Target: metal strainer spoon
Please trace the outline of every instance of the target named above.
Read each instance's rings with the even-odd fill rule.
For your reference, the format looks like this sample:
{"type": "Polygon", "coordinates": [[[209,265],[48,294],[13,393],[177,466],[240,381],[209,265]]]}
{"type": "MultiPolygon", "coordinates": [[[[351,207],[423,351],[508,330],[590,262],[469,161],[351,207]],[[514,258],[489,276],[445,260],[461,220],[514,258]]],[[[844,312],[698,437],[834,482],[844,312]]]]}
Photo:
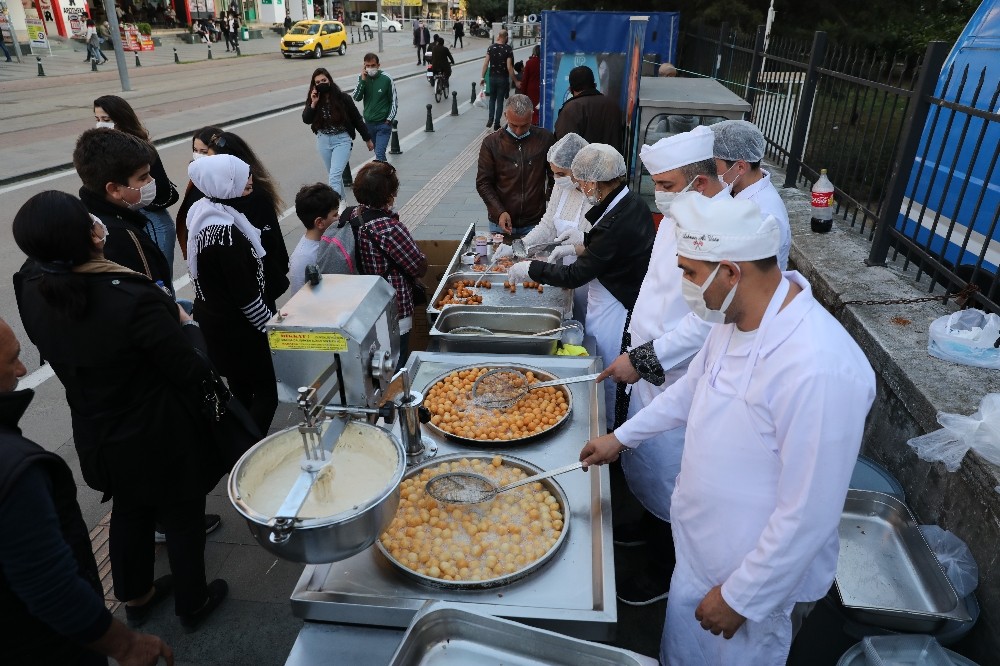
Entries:
{"type": "Polygon", "coordinates": [[[469,335],[481,335],[511,337],[535,337],[542,336],[570,329],[580,327],[577,323],[552,329],[533,333],[496,333],[484,327],[476,326],[460,326],[449,330],[448,334],[469,335]]]}
{"type": "Polygon", "coordinates": [[[581,468],[583,463],[577,462],[572,464],[546,472],[530,476],[499,487],[486,476],[469,472],[451,472],[438,475],[430,479],[425,486],[426,492],[437,501],[452,504],[476,504],[490,501],[499,494],[521,486],[581,468]]]}
{"type": "Polygon", "coordinates": [[[473,384],[471,391],[472,403],[477,406],[492,409],[508,409],[514,405],[532,390],[553,386],[590,381],[597,379],[600,373],[552,380],[533,384],[529,384],[527,377],[521,372],[513,368],[500,367],[491,370],[478,377],[473,384]]]}

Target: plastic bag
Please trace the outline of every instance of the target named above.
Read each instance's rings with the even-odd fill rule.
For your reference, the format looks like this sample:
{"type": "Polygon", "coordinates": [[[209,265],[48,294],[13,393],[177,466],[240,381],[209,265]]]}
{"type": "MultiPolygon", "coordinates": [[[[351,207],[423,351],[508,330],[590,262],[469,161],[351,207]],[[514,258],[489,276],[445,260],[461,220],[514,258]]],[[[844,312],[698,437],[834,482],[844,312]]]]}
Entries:
{"type": "Polygon", "coordinates": [[[947,576],[959,597],[964,598],[975,591],[978,583],[978,566],[967,544],[953,533],[935,525],[921,525],[920,530],[932,551],[944,569],[947,576]]]}
{"type": "Polygon", "coordinates": [[[863,648],[868,666],[898,666],[904,664],[908,666],[953,666],[953,662],[947,653],[933,637],[924,635],[896,635],[894,636],[871,636],[863,638],[863,648]]]}
{"type": "Polygon", "coordinates": [[[488,101],[487,96],[484,90],[480,90],[474,103],[475,107],[484,109],[488,108],[488,101]]]}
{"type": "Polygon", "coordinates": [[[969,309],[956,312],[950,315],[936,319],[929,327],[928,352],[933,357],[960,364],[1000,370],[1000,316],[975,309],[969,309]]]}
{"type": "Polygon", "coordinates": [[[967,451],[971,448],[988,461],[995,465],[1000,465],[1000,393],[990,393],[983,397],[979,410],[970,416],[952,414],[941,412],[937,413],[937,421],[944,427],[940,430],[910,439],[907,443],[921,459],[931,462],[943,462],[950,473],[956,471],[967,451]]]}

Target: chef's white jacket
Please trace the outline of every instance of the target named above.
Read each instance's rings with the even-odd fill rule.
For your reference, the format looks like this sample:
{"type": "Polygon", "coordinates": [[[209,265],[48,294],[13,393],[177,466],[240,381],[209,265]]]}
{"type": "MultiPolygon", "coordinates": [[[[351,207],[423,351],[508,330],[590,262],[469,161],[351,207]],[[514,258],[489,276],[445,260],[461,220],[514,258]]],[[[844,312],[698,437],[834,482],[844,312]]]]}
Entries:
{"type": "Polygon", "coordinates": [[[782,271],[787,269],[791,240],[790,225],[786,207],[778,192],[771,182],[769,172],[762,169],[762,178],[734,195],[734,199],[754,201],[760,207],[763,217],[773,215],[778,221],[781,236],[779,250],[777,256],[779,267],[782,271]]]}

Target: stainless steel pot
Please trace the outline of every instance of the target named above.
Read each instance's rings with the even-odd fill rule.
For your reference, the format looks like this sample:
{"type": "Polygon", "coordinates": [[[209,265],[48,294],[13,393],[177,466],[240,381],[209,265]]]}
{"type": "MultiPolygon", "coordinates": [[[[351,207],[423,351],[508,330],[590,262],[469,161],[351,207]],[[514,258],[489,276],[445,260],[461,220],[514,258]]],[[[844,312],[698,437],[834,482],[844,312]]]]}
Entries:
{"type": "Polygon", "coordinates": [[[390,479],[383,489],[370,499],[343,512],[323,517],[297,519],[289,535],[281,535],[268,524],[271,518],[256,511],[244,498],[241,486],[254,463],[262,464],[261,455],[272,447],[288,448],[288,437],[301,442],[297,427],[286,429],[264,439],[244,454],[233,468],[228,483],[229,497],[235,508],[247,521],[251,534],[264,549],[283,559],[301,563],[318,564],[338,561],[351,557],[372,545],[391,522],[399,504],[399,485],[406,468],[405,452],[399,440],[388,430],[359,421],[351,421],[344,432],[359,428],[366,446],[375,446],[395,457],[395,469],[390,479]]]}

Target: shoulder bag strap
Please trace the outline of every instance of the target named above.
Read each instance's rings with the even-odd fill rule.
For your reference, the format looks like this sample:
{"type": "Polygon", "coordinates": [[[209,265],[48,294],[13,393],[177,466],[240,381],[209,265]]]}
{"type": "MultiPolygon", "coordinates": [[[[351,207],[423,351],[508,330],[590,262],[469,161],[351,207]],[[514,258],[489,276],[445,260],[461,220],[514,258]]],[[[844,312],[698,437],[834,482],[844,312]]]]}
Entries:
{"type": "Polygon", "coordinates": [[[151,282],[153,279],[150,268],[140,243],[134,232],[130,229],[126,229],[127,234],[129,235],[133,242],[144,267],[144,273],[151,282]]]}

